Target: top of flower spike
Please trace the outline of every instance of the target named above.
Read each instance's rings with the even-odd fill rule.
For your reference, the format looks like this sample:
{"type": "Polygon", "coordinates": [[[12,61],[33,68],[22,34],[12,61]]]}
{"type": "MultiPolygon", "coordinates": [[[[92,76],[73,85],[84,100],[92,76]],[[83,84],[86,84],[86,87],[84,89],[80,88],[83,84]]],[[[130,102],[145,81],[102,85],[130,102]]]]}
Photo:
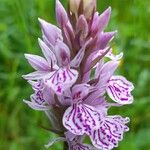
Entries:
{"type": "Polygon", "coordinates": [[[96,0],[69,0],[69,5],[71,13],[74,13],[77,19],[81,14],[84,14],[85,18],[91,18],[92,14],[96,9],[96,0]]]}

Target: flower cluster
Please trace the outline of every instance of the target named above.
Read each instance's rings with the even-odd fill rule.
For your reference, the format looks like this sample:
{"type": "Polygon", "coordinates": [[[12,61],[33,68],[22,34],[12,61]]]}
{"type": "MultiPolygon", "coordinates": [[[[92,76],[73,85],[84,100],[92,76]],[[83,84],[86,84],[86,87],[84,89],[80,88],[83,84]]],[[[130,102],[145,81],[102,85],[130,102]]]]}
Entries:
{"type": "Polygon", "coordinates": [[[84,0],[69,0],[70,7],[67,13],[59,0],[56,0],[56,16],[59,28],[41,19],[39,19],[42,31],[42,39],[38,40],[40,46],[44,57],[31,54],[25,54],[26,58],[35,71],[29,74],[23,76],[31,85],[34,91],[30,101],[25,100],[23,101],[32,108],[36,110],[44,111],[47,115],[51,122],[53,129],[63,134],[63,136],[50,142],[46,147],[50,146],[55,142],[61,140],[66,141],[68,144],[69,150],[93,150],[95,149],[110,150],[118,146],[118,142],[123,139],[123,134],[129,130],[126,124],[130,121],[128,117],[124,118],[118,115],[108,115],[108,109],[113,106],[121,106],[126,104],[130,104],[134,101],[131,92],[134,88],[132,83],[128,81],[125,77],[118,75],[113,75],[118,66],[123,54],[114,55],[109,43],[113,39],[116,34],[116,31],[110,32],[104,32],[110,19],[111,9],[110,7],[100,14],[96,11],[96,1],[84,0]],[[87,135],[90,138],[93,145],[84,144],[84,139],[87,135]],[[115,102],[109,102],[107,97],[109,97],[115,102]]]}

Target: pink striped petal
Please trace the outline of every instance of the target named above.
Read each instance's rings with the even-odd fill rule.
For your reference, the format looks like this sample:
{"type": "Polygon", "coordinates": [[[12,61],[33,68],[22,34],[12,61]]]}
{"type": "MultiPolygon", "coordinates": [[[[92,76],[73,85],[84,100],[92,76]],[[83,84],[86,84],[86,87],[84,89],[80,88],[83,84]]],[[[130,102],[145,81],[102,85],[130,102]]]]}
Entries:
{"type": "Polygon", "coordinates": [[[107,90],[107,92],[111,99],[120,104],[131,104],[133,101],[133,97],[131,93],[131,92],[134,88],[133,84],[131,82],[127,81],[127,79],[122,76],[112,76],[108,83],[109,84],[107,90]]]}
{"type": "Polygon", "coordinates": [[[92,92],[92,87],[90,85],[86,84],[76,84],[72,89],[72,96],[73,100],[77,102],[77,101],[81,100],[90,93],[91,90],[92,92]]]}
{"type": "Polygon", "coordinates": [[[78,77],[78,72],[76,70],[72,69],[64,68],[60,68],[60,69],[54,72],[50,73],[50,75],[45,78],[45,83],[54,90],[55,93],[59,95],[63,94],[63,92],[72,86],[76,81],[78,77]]]}
{"type": "Polygon", "coordinates": [[[50,69],[50,68],[46,60],[43,58],[37,55],[27,54],[25,54],[25,57],[33,68],[36,70],[42,71],[46,71],[50,69]]]}
{"type": "Polygon", "coordinates": [[[63,123],[64,127],[74,134],[79,135],[83,135],[85,133],[90,133],[91,131],[91,129],[98,129],[100,124],[100,114],[92,107],[88,105],[80,104],[73,104],[73,106],[69,107],[65,112],[63,118],[63,123]]]}
{"type": "Polygon", "coordinates": [[[93,130],[93,131],[91,135],[89,135],[91,139],[93,145],[98,148],[104,150],[109,150],[113,149],[113,148],[118,146],[118,142],[122,140],[124,132],[127,132],[129,129],[125,124],[129,122],[129,118],[123,118],[120,116],[110,116],[108,117],[107,117],[103,120],[99,129],[97,130],[93,130]]]}

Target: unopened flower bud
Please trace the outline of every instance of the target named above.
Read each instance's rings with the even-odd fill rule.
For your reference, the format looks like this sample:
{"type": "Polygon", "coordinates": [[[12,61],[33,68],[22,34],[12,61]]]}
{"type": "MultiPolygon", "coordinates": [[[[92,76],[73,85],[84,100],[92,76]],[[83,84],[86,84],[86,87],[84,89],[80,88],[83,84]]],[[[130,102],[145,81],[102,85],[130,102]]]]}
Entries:
{"type": "Polygon", "coordinates": [[[84,6],[84,14],[86,18],[90,18],[93,12],[96,8],[96,0],[83,0],[84,4],[83,2],[84,6]]]}
{"type": "Polygon", "coordinates": [[[80,7],[81,9],[82,5],[81,7],[82,1],[83,1],[83,14],[84,14],[86,18],[90,18],[93,12],[93,11],[96,7],[96,0],[74,0],[69,0],[70,10],[71,12],[75,14],[76,17],[80,17],[78,16],[82,14],[78,14],[79,10],[80,7]]]}

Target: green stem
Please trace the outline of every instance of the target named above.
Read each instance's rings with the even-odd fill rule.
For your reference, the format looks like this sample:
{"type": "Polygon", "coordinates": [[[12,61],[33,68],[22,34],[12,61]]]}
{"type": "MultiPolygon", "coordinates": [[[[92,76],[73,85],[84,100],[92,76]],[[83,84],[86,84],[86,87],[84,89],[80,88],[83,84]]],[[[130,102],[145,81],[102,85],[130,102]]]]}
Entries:
{"type": "Polygon", "coordinates": [[[63,150],[69,150],[68,143],[66,142],[64,142],[64,145],[63,150]]]}

